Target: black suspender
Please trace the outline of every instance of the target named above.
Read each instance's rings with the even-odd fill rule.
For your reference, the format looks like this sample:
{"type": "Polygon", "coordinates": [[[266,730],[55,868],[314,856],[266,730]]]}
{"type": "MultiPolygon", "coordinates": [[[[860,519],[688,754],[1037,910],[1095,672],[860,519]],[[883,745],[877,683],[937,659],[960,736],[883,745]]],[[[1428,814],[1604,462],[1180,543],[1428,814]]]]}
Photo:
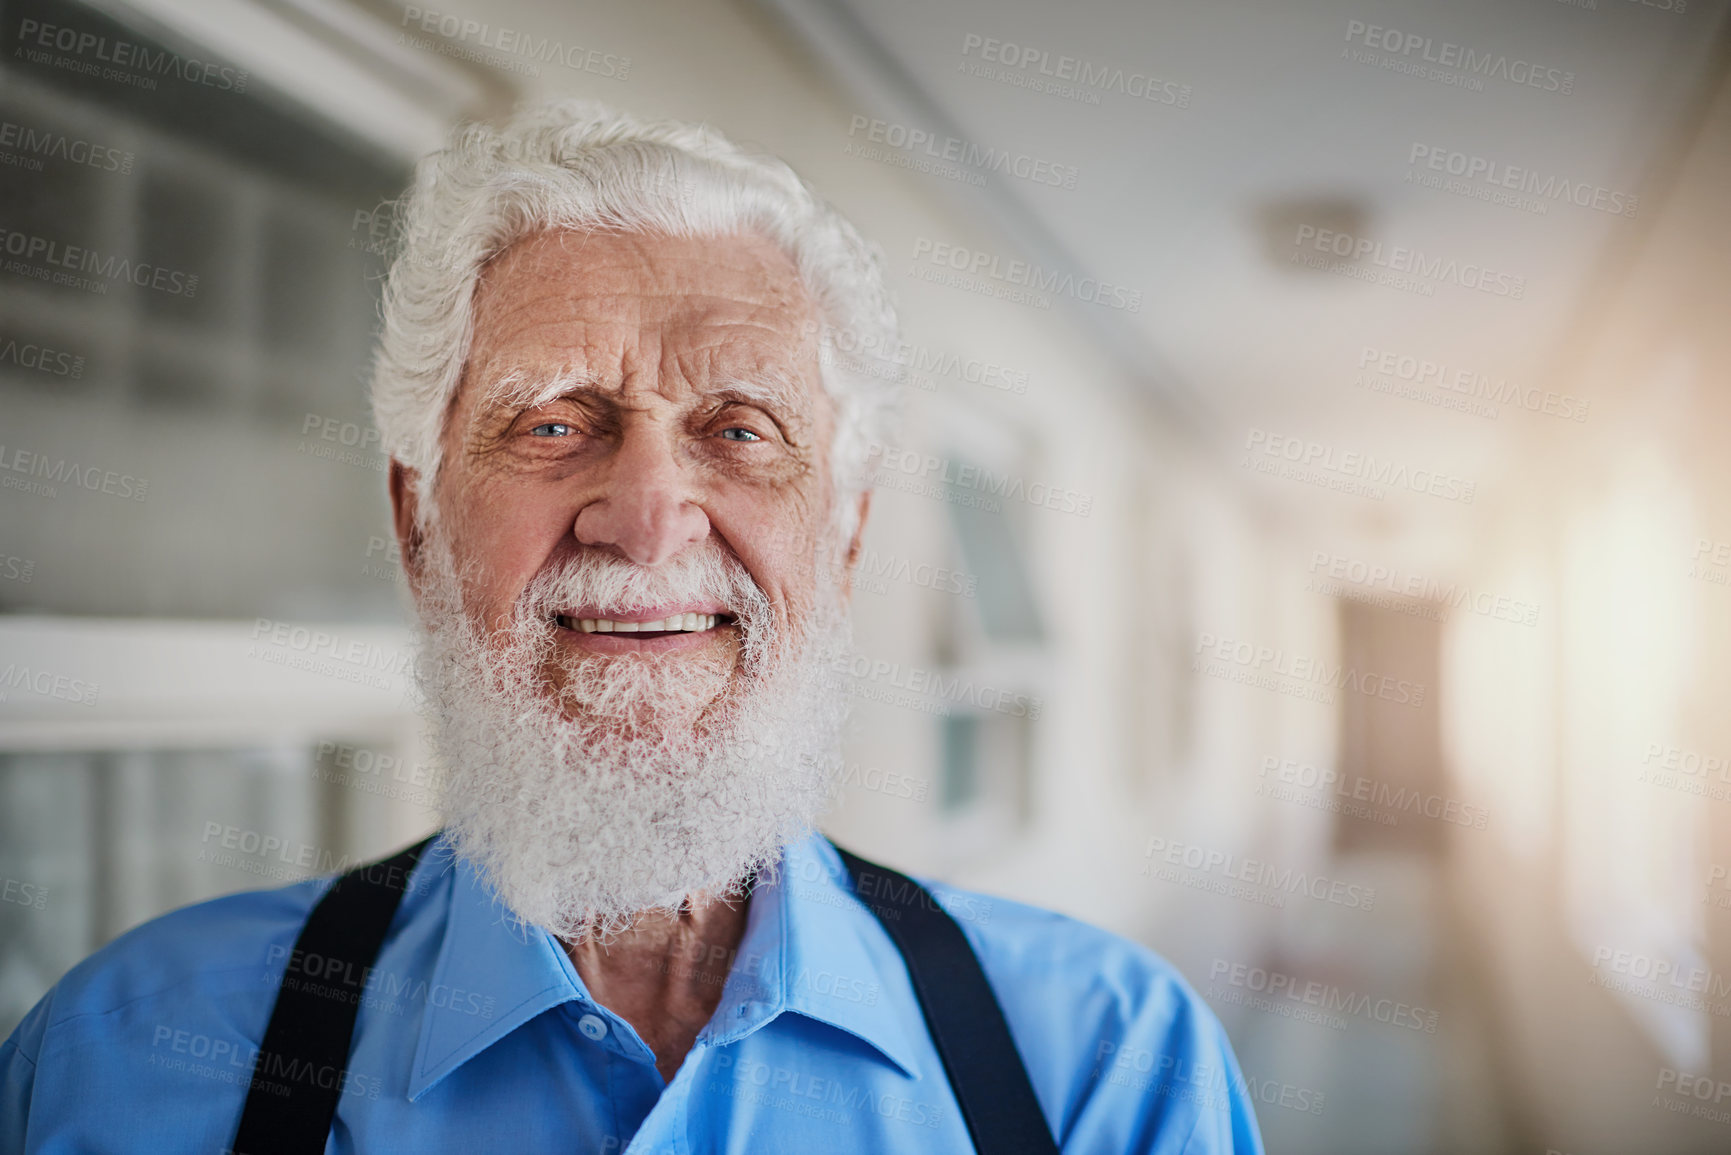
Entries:
{"type": "Polygon", "coordinates": [[[958,923],[938,905],[929,891],[903,874],[862,859],[837,846],[859,899],[876,915],[903,956],[915,992],[976,1151],[988,1155],[1057,1155],[1058,1150],[990,983],[958,923]]]}
{"type": "MultiPolygon", "coordinates": [[[[261,1045],[231,1155],[319,1155],[324,1149],[341,1095],[364,981],[333,989],[328,982],[299,979],[312,964],[320,975],[363,975],[375,962],[412,872],[430,838],[395,855],[342,875],[313,909],[298,938],[261,1045]]],[[[837,847],[858,897],[876,915],[904,957],[915,992],[976,1151],[984,1155],[1056,1155],[1057,1148],[992,989],[960,927],[918,883],[897,872],[865,861],[837,847]]]]}
{"type": "Polygon", "coordinates": [[[258,1055],[231,1155],[317,1155],[323,1153],[344,1085],[354,1027],[365,983],[363,977],[376,960],[414,868],[431,837],[391,857],[356,868],[340,877],[312,910],[295,944],[258,1055]]]}

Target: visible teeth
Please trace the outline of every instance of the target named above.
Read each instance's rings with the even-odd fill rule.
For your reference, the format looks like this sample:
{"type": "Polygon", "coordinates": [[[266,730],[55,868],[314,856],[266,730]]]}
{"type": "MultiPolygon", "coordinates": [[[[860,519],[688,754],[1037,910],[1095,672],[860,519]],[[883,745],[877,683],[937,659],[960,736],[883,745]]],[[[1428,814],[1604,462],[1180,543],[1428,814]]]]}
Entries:
{"type": "MultiPolygon", "coordinates": [[[[590,633],[679,632],[702,632],[715,628],[719,615],[689,612],[670,616],[662,620],[642,622],[634,622],[609,619],[576,619],[576,626],[581,632],[590,633]]],[[[573,620],[567,616],[560,616],[559,623],[569,628],[573,620]]]]}

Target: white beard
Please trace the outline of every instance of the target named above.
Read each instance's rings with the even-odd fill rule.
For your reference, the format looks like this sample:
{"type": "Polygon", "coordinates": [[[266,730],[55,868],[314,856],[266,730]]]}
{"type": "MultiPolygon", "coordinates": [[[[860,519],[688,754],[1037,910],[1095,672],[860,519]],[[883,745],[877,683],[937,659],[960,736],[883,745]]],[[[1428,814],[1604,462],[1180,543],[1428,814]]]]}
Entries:
{"type": "Polygon", "coordinates": [[[830,674],[851,643],[847,614],[829,582],[818,579],[819,606],[794,627],[798,637],[779,638],[769,602],[738,560],[711,543],[647,570],[597,548],[548,567],[523,593],[510,631],[485,639],[464,608],[461,583],[443,531],[435,524],[425,540],[427,572],[419,603],[423,652],[417,670],[441,767],[439,812],[458,853],[472,863],[518,917],[568,940],[610,937],[629,927],[639,912],[676,911],[691,897],[738,895],[753,873],[773,867],[783,846],[809,834],[832,796],[846,705],[830,674]],[[712,597],[734,615],[741,640],[738,662],[724,654],[554,655],[555,608],[592,604],[616,612],[712,597]],[[549,660],[564,671],[562,689],[545,680],[549,660]]]}

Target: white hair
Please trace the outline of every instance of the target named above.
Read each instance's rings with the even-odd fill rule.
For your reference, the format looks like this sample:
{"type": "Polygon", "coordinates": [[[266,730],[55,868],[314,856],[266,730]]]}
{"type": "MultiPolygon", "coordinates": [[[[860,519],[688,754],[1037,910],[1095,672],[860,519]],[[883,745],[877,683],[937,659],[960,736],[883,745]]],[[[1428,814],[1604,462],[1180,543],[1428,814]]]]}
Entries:
{"type": "Polygon", "coordinates": [[[456,128],[446,148],[423,159],[395,215],[396,254],[384,287],[381,337],[372,377],[372,406],[385,451],[418,474],[417,494],[423,515],[431,512],[443,427],[473,341],[473,295],[485,264],[518,240],[549,230],[602,228],[696,238],[755,232],[777,243],[791,258],[821,314],[822,383],[836,408],[830,466],[838,503],[834,523],[852,535],[855,497],[866,488],[869,447],[889,440],[901,374],[870,374],[826,354],[843,334],[845,347],[889,351],[899,346],[895,314],[884,282],[882,254],[781,161],[746,152],[706,126],[639,120],[592,101],[562,100],[520,108],[502,129],[476,123],[456,128]]]}

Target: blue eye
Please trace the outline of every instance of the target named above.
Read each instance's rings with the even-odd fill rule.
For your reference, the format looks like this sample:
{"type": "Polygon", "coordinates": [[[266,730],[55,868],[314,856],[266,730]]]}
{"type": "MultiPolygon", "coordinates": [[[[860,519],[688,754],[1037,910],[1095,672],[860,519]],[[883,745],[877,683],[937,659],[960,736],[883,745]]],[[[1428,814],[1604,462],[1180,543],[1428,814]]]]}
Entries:
{"type": "Polygon", "coordinates": [[[758,441],[762,439],[750,430],[738,427],[732,427],[722,431],[721,436],[726,439],[738,441],[758,441]]]}
{"type": "Polygon", "coordinates": [[[560,437],[569,435],[574,429],[568,423],[554,423],[544,423],[534,427],[530,430],[531,436],[544,437],[560,437]]]}

